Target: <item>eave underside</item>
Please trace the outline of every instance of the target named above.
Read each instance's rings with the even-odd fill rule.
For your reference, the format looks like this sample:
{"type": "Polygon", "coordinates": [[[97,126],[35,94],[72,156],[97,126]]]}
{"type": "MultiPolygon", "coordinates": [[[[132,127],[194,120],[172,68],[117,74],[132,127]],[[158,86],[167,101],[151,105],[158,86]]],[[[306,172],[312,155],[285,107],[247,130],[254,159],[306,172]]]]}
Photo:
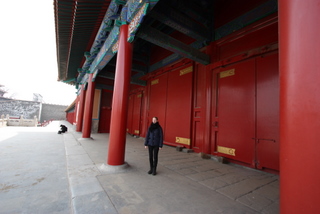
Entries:
{"type": "Polygon", "coordinates": [[[111,1],[101,0],[89,1],[91,0],[54,0],[55,20],[57,52],[58,68],[58,81],[63,81],[70,82],[72,85],[73,80],[77,74],[77,70],[85,60],[84,53],[89,50],[94,39],[98,31],[107,9],[111,1]]]}

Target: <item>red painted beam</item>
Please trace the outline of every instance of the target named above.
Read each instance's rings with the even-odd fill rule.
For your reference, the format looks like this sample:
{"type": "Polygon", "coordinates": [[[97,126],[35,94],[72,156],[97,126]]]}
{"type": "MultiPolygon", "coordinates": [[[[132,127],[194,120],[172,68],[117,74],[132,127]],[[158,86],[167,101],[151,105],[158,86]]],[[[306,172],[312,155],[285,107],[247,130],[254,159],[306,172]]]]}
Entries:
{"type": "Polygon", "coordinates": [[[280,65],[280,214],[311,213],[319,213],[320,185],[320,174],[318,157],[320,149],[319,133],[320,127],[320,74],[319,70],[320,66],[320,42],[319,38],[320,32],[319,24],[320,18],[320,4],[319,0],[279,0],[279,31],[280,65]]]}
{"type": "Polygon", "coordinates": [[[108,152],[107,165],[123,165],[124,163],[126,134],[127,115],[128,107],[128,102],[130,82],[131,71],[132,57],[132,44],[127,41],[128,29],[128,25],[122,25],[120,28],[119,44],[117,56],[116,69],[113,98],[112,107],[111,119],[109,141],[108,152]]]}

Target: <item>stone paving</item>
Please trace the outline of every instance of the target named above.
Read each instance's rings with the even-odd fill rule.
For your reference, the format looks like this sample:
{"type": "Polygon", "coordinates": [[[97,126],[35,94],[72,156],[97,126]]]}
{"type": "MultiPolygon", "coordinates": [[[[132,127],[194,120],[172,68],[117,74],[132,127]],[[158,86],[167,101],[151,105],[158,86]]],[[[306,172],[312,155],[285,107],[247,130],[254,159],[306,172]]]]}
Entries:
{"type": "Polygon", "coordinates": [[[81,139],[81,133],[75,132],[73,126],[64,121],[55,121],[47,127],[31,128],[14,128],[8,127],[0,129],[0,213],[116,213],[123,214],[148,213],[152,214],[163,213],[173,214],[222,213],[229,214],[266,213],[275,214],[279,213],[279,176],[231,164],[223,164],[210,159],[202,159],[199,154],[180,152],[173,147],[165,146],[159,153],[158,175],[154,176],[147,174],[149,165],[148,160],[148,152],[143,145],[143,138],[135,138],[128,135],[126,146],[126,161],[129,167],[119,170],[110,170],[106,164],[108,145],[108,134],[92,134],[92,139],[81,139]],[[56,134],[60,123],[66,124],[69,128],[69,132],[62,135],[56,134]]]}
{"type": "MultiPolygon", "coordinates": [[[[119,213],[267,213],[274,214],[279,213],[279,176],[232,164],[223,164],[210,159],[202,159],[199,154],[179,152],[173,147],[166,146],[159,152],[159,163],[157,176],[151,176],[147,175],[148,167],[148,153],[143,144],[143,138],[135,138],[128,135],[126,147],[126,162],[130,165],[130,169],[126,172],[113,174],[102,174],[97,176],[98,180],[113,202],[116,208],[119,213]],[[164,200],[166,205],[166,209],[161,209],[156,205],[158,211],[151,211],[149,203],[153,204],[154,200],[164,200]],[[149,198],[152,193],[157,194],[159,199],[153,198],[153,201],[149,198]],[[152,184],[153,181],[159,183],[156,186],[152,184]],[[243,206],[249,208],[248,210],[242,210],[243,206]],[[221,201],[216,204],[214,200],[221,201]],[[241,208],[236,206],[241,204],[241,208]],[[218,208],[221,206],[226,208],[218,208]]],[[[84,141],[80,141],[81,145],[98,167],[106,162],[108,134],[91,134],[94,140],[84,141]]],[[[72,132],[75,138],[81,138],[81,133],[72,132]]]]}
{"type": "Polygon", "coordinates": [[[39,127],[6,127],[0,129],[0,214],[23,213],[71,213],[68,177],[66,167],[66,161],[65,150],[63,140],[63,136],[56,134],[57,128],[52,129],[39,127]]]}

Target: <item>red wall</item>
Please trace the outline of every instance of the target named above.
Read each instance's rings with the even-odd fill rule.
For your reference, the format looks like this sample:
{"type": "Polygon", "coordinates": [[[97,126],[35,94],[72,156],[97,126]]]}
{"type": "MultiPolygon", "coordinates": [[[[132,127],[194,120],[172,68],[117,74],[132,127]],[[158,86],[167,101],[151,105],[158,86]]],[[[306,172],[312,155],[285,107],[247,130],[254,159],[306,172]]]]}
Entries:
{"type": "MultiPolygon", "coordinates": [[[[144,137],[153,116],[157,116],[163,128],[166,144],[175,146],[179,145],[209,154],[223,156],[232,161],[255,168],[278,171],[279,137],[279,104],[278,95],[279,91],[278,78],[278,36],[277,15],[272,15],[207,46],[204,51],[211,56],[211,64],[206,66],[193,62],[184,59],[180,61],[162,68],[148,75],[143,100],[137,102],[137,92],[131,93],[131,100],[129,106],[128,132],[133,133],[135,129],[133,123],[139,121],[134,115],[140,115],[140,124],[134,125],[140,129],[139,134],[144,137]],[[220,78],[220,73],[234,69],[235,74],[228,77],[220,78]],[[192,72],[180,76],[180,71],[192,66],[192,72]]],[[[170,54],[166,51],[160,51],[151,56],[154,63],[170,54]]]]}
{"type": "MultiPolygon", "coordinates": [[[[166,73],[159,76],[153,78],[148,81],[149,91],[149,95],[148,99],[149,101],[148,112],[148,116],[147,120],[148,122],[148,126],[151,122],[153,116],[158,117],[159,121],[163,128],[165,128],[164,126],[166,118],[166,102],[167,96],[166,98],[167,93],[167,89],[168,73],[166,73]]],[[[165,135],[165,131],[164,129],[164,133],[165,135]]]]}
{"type": "Polygon", "coordinates": [[[211,121],[206,123],[209,129],[206,133],[205,138],[209,144],[205,143],[204,152],[225,157],[232,161],[255,168],[279,171],[279,102],[278,45],[277,16],[271,16],[262,20],[212,44],[210,48],[213,55],[213,62],[205,75],[210,76],[211,84],[206,88],[211,88],[206,98],[211,101],[206,103],[208,109],[210,109],[211,121]],[[219,74],[226,71],[233,71],[234,75],[221,78],[219,74]]]}
{"type": "Polygon", "coordinates": [[[102,91],[101,98],[100,111],[99,124],[99,128],[98,132],[101,133],[109,133],[110,129],[111,114],[112,100],[112,95],[113,95],[112,91],[104,89],[102,91]]]}
{"type": "Polygon", "coordinates": [[[192,63],[175,70],[168,73],[167,91],[166,100],[166,113],[165,130],[164,128],[166,142],[173,142],[184,145],[189,148],[191,145],[178,139],[182,138],[190,141],[191,135],[191,119],[192,97],[192,87],[193,71],[193,67],[192,63]],[[192,71],[185,74],[181,74],[185,69],[189,69],[192,71]]]}
{"type": "Polygon", "coordinates": [[[216,0],[218,1],[214,1],[214,9],[213,14],[215,14],[214,25],[217,28],[233,20],[241,15],[250,11],[257,7],[263,3],[267,2],[269,0],[244,0],[246,1],[240,0],[216,0]]]}
{"type": "Polygon", "coordinates": [[[206,133],[206,126],[208,122],[208,115],[211,115],[206,111],[208,110],[207,105],[208,88],[211,81],[209,82],[207,71],[208,67],[201,64],[195,63],[194,76],[193,83],[194,85],[193,90],[193,98],[192,129],[192,148],[197,152],[202,152],[209,153],[209,146],[208,139],[206,133]]]}
{"type": "Polygon", "coordinates": [[[217,155],[223,156],[254,168],[279,170],[279,88],[278,55],[276,51],[258,56],[223,67],[212,70],[213,77],[212,88],[212,99],[215,103],[211,107],[212,112],[211,117],[211,136],[209,153],[217,155]],[[231,75],[227,76],[220,75],[231,71],[235,72],[231,75]]]}
{"type": "Polygon", "coordinates": [[[140,136],[141,132],[142,122],[143,118],[142,117],[142,106],[144,98],[144,91],[139,91],[132,91],[129,97],[129,101],[127,127],[127,132],[132,135],[140,136]]]}
{"type": "Polygon", "coordinates": [[[190,62],[186,64],[181,63],[170,70],[170,69],[164,73],[155,76],[148,80],[148,87],[147,128],[150,124],[153,116],[158,117],[159,121],[163,128],[164,134],[164,140],[166,144],[175,145],[182,145],[188,147],[192,146],[188,142],[191,138],[191,124],[192,94],[193,66],[190,62]]]}
{"type": "Polygon", "coordinates": [[[74,119],[75,112],[73,111],[71,112],[67,112],[66,114],[66,118],[69,123],[73,124],[75,122],[74,119]]]}

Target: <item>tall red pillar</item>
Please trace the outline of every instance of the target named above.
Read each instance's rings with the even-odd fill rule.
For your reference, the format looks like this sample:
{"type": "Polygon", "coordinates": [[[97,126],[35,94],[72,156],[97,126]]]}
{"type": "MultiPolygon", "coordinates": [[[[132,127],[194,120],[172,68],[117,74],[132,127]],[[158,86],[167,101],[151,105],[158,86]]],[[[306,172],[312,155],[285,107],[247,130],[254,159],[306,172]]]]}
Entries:
{"type": "Polygon", "coordinates": [[[125,152],[126,130],[127,117],[128,101],[130,81],[131,74],[132,52],[132,44],[127,41],[128,29],[128,25],[121,25],[120,30],[119,43],[117,57],[115,78],[114,87],[111,118],[110,129],[108,152],[107,164],[112,165],[124,165],[125,152]]]}
{"type": "Polygon", "coordinates": [[[78,95],[75,101],[75,104],[74,109],[72,121],[73,121],[73,126],[75,124],[77,120],[76,115],[78,114],[76,114],[78,110],[78,105],[77,104],[80,98],[78,95]]]}
{"type": "Polygon", "coordinates": [[[93,74],[89,74],[88,82],[88,86],[87,91],[85,102],[84,116],[82,134],[82,138],[90,138],[92,121],[92,116],[93,106],[95,87],[95,82],[92,82],[92,80],[93,74]]]}
{"type": "Polygon", "coordinates": [[[318,155],[320,150],[320,138],[319,136],[320,126],[320,30],[319,26],[320,20],[320,4],[319,0],[279,0],[279,37],[280,59],[280,214],[311,213],[319,213],[320,187],[320,168],[318,155]]]}
{"type": "Polygon", "coordinates": [[[81,132],[82,130],[83,118],[85,102],[85,97],[86,93],[85,89],[85,85],[82,85],[81,88],[80,96],[80,100],[79,109],[77,109],[78,112],[76,113],[78,116],[77,120],[76,129],[77,132],[81,132]]]}

